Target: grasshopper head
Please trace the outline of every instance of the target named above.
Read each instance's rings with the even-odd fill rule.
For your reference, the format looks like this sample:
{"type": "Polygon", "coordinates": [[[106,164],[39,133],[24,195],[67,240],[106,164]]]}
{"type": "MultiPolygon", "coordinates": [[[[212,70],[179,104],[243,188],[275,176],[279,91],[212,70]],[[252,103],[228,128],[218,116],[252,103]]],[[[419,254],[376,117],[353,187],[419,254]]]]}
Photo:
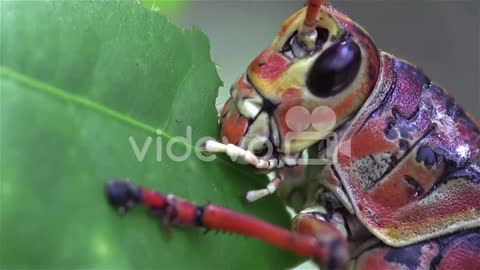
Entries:
{"type": "Polygon", "coordinates": [[[319,5],[312,11],[311,0],[308,7],[301,9],[285,21],[272,43],[251,62],[246,71],[232,86],[230,98],[224,106],[221,113],[222,135],[228,142],[256,152],[264,152],[267,147],[278,153],[298,153],[324,138],[355,113],[363,104],[376,84],[379,71],[379,54],[367,32],[346,16],[327,5],[319,5]]]}

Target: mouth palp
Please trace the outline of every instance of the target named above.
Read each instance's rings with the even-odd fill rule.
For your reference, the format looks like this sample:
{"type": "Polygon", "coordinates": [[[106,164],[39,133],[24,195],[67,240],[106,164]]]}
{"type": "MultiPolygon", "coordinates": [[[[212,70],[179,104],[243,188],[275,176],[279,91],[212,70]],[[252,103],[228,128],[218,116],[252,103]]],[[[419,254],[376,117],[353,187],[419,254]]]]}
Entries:
{"type": "Polygon", "coordinates": [[[258,116],[262,111],[261,105],[256,103],[254,99],[255,98],[243,98],[237,102],[236,107],[237,111],[242,115],[246,117],[249,121],[252,119],[256,119],[258,116]]]}
{"type": "Polygon", "coordinates": [[[272,144],[273,144],[274,148],[275,151],[278,152],[278,149],[281,145],[281,138],[275,118],[270,115],[269,128],[269,139],[272,144]]]}
{"type": "MultiPolygon", "coordinates": [[[[274,115],[279,105],[273,102],[261,94],[248,77],[248,74],[244,74],[230,89],[230,95],[231,104],[228,109],[229,113],[224,116],[220,116],[221,120],[221,127],[231,114],[234,117],[241,118],[247,121],[247,124],[243,134],[235,144],[244,149],[250,148],[254,152],[256,156],[261,156],[265,153],[271,157],[277,158],[281,155],[279,151],[281,144],[280,132],[278,129],[278,125],[274,115]],[[262,141],[265,140],[266,150],[262,149],[261,145],[251,148],[246,145],[258,140],[262,141]]],[[[234,130],[234,127],[229,128],[234,130]]]]}

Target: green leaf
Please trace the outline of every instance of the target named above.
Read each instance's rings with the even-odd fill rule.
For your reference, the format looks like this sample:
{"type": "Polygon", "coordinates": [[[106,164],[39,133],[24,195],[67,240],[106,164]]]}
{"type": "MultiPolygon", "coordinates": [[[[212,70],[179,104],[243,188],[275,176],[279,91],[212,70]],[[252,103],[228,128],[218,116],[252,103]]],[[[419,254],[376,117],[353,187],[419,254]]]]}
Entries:
{"type": "MultiPolygon", "coordinates": [[[[105,183],[113,178],[128,177],[135,183],[193,200],[201,204],[211,202],[259,217],[270,222],[287,227],[289,218],[280,201],[273,196],[252,204],[244,204],[241,199],[246,191],[265,185],[264,179],[254,175],[246,166],[238,166],[219,158],[213,162],[204,162],[192,154],[184,162],[175,162],[167,157],[166,148],[171,137],[186,136],[187,126],[192,128],[191,146],[204,136],[217,136],[218,127],[214,102],[220,82],[210,58],[208,39],[198,30],[185,31],[173,25],[160,15],[144,8],[132,1],[0,1],[1,17],[0,63],[1,105],[0,268],[57,269],[87,268],[158,269],[278,269],[294,265],[298,258],[256,240],[234,235],[212,233],[205,235],[198,229],[174,228],[172,240],[165,236],[157,221],[146,216],[145,209],[136,209],[122,217],[107,205],[103,192],[105,183]],[[141,150],[148,137],[153,138],[143,161],[138,161],[129,139],[134,141],[141,150]]],[[[172,151],[180,155],[188,148],[176,142],[172,151]]]]}

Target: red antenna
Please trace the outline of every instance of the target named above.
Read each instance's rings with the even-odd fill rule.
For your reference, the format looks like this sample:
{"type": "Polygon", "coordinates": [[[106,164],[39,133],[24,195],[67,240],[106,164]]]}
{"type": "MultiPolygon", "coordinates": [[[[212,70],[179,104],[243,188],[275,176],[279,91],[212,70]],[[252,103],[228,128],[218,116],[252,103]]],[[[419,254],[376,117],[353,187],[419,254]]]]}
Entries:
{"type": "Polygon", "coordinates": [[[307,3],[307,7],[306,16],[304,22],[304,27],[313,28],[315,28],[316,24],[316,19],[323,1],[321,0],[308,0],[307,3]]]}
{"type": "Polygon", "coordinates": [[[305,46],[308,50],[312,50],[315,48],[315,44],[317,37],[317,33],[315,28],[318,14],[323,1],[321,0],[307,0],[307,6],[305,18],[304,22],[300,30],[298,35],[299,39],[305,46]]]}

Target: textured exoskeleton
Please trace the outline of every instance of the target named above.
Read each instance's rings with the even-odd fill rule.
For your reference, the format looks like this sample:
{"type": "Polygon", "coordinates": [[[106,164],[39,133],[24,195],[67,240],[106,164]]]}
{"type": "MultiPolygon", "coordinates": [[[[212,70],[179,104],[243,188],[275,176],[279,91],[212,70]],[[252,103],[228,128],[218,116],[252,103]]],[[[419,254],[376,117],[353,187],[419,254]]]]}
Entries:
{"type": "MultiPolygon", "coordinates": [[[[350,266],[355,269],[480,269],[480,130],[478,124],[441,88],[416,67],[403,60],[377,49],[367,32],[348,17],[327,4],[314,0],[285,21],[274,40],[248,67],[231,88],[231,97],[220,112],[222,142],[208,141],[204,150],[211,152],[224,152],[237,161],[243,161],[273,174],[273,180],[265,189],[248,192],[247,200],[254,201],[279,189],[280,196],[298,213],[293,222],[293,232],[289,234],[277,228],[209,206],[201,207],[190,204],[183,206],[159,194],[131,187],[122,189],[135,190],[114,202],[120,205],[129,198],[153,208],[174,209],[178,212],[192,213],[187,220],[170,220],[182,224],[192,224],[240,233],[259,238],[302,255],[313,257],[323,268],[334,269],[350,266]],[[220,220],[234,220],[245,227],[228,226],[220,220]],[[251,228],[253,223],[258,225],[258,232],[251,228]]],[[[119,188],[109,187],[111,194],[119,188]]]]}

